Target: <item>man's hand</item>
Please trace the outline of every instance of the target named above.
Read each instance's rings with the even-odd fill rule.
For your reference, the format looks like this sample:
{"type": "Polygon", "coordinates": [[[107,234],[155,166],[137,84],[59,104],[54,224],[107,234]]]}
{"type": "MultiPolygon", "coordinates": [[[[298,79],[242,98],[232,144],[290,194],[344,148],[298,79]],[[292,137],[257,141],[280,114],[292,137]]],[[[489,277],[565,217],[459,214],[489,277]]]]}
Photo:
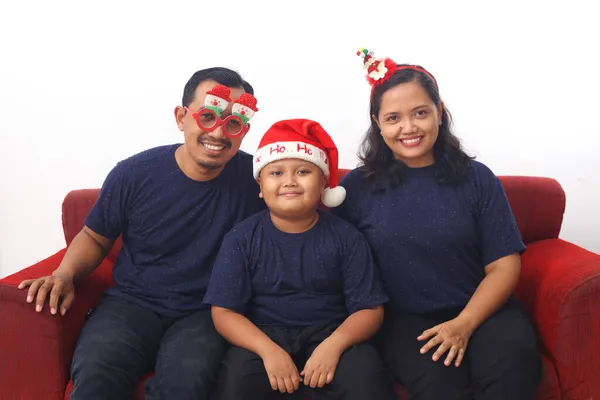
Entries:
{"type": "Polygon", "coordinates": [[[276,345],[263,356],[263,362],[272,388],[282,393],[292,393],[298,389],[301,378],[295,365],[290,355],[280,347],[276,345]]]}
{"type": "Polygon", "coordinates": [[[321,388],[332,382],[340,358],[343,352],[340,347],[327,338],[320,345],[316,347],[311,356],[308,360],[301,374],[304,378],[304,384],[313,388],[317,387],[321,388]]]}
{"type": "Polygon", "coordinates": [[[434,347],[440,345],[431,358],[436,362],[448,349],[449,351],[444,364],[449,367],[455,358],[455,366],[459,367],[463,360],[470,337],[473,331],[470,324],[464,319],[458,317],[438,325],[423,332],[417,339],[420,341],[430,339],[421,349],[421,354],[424,354],[434,347]]]}
{"type": "Polygon", "coordinates": [[[35,298],[37,312],[41,312],[46,298],[49,293],[49,305],[51,314],[56,314],[60,303],[60,314],[63,316],[72,304],[75,296],[73,277],[67,274],[63,275],[54,272],[54,275],[22,281],[17,288],[22,289],[29,287],[27,298],[28,303],[33,302],[35,298]]]}

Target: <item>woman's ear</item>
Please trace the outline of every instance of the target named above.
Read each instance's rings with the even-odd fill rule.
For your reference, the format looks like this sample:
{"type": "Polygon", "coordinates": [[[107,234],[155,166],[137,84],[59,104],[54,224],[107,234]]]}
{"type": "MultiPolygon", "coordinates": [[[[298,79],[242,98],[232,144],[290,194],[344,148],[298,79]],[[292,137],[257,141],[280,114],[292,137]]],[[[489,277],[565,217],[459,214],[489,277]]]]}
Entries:
{"type": "Polygon", "coordinates": [[[380,127],[379,122],[376,116],[374,115],[371,116],[372,119],[376,124],[381,131],[381,125],[380,127]]]}
{"type": "Polygon", "coordinates": [[[441,101],[438,107],[438,124],[441,125],[442,123],[444,108],[444,103],[442,102],[441,101]]]}

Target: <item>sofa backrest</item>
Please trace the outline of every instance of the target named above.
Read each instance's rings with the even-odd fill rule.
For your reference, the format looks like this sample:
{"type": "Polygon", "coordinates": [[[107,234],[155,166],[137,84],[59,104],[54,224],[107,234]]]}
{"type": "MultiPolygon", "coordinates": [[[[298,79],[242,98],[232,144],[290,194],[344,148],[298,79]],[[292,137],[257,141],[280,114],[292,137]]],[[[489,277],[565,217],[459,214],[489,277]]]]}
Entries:
{"type": "MultiPolygon", "coordinates": [[[[560,184],[552,178],[519,176],[499,176],[503,185],[525,244],[546,239],[557,238],[560,232],[565,208],[565,194],[560,184]]],[[[83,227],[85,219],[93,206],[99,194],[99,189],[83,189],[69,192],[62,203],[62,220],[65,239],[68,246],[83,227]]],[[[121,246],[121,239],[120,237],[107,257],[111,260],[115,261],[121,246]]],[[[340,179],[350,170],[340,169],[338,175],[340,179]]]]}
{"type": "MultiPolygon", "coordinates": [[[[62,220],[64,237],[67,245],[70,245],[74,237],[80,232],[84,225],[85,219],[94,205],[99,195],[100,189],[82,189],[69,192],[62,203],[62,220]]],[[[119,237],[109,254],[107,256],[108,259],[115,261],[121,247],[121,237],[119,237]]]]}

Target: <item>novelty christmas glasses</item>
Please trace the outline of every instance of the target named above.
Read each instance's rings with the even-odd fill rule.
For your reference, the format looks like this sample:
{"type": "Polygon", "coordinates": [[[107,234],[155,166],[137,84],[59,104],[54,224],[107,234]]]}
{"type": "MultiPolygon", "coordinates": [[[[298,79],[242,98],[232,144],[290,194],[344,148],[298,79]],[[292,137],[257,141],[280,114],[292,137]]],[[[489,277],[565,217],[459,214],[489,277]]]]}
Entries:
{"type": "Polygon", "coordinates": [[[186,110],[190,112],[200,128],[205,131],[211,132],[221,126],[225,135],[230,137],[234,137],[246,133],[250,127],[249,121],[259,109],[256,106],[257,101],[255,97],[248,93],[244,93],[233,103],[232,110],[232,114],[223,119],[221,117],[223,112],[228,106],[231,101],[230,96],[230,89],[223,85],[217,85],[207,92],[204,107],[194,113],[185,106],[186,110]]]}

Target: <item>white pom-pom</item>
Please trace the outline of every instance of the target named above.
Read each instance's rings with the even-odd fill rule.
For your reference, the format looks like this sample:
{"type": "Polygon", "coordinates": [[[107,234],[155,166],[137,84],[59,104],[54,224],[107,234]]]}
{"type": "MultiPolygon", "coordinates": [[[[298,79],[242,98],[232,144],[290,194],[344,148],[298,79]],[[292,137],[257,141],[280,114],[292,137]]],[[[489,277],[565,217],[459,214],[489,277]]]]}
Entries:
{"type": "Polygon", "coordinates": [[[330,208],[339,206],[346,198],[346,189],[340,186],[338,186],[334,188],[326,188],[323,197],[322,202],[325,206],[330,208]]]}

